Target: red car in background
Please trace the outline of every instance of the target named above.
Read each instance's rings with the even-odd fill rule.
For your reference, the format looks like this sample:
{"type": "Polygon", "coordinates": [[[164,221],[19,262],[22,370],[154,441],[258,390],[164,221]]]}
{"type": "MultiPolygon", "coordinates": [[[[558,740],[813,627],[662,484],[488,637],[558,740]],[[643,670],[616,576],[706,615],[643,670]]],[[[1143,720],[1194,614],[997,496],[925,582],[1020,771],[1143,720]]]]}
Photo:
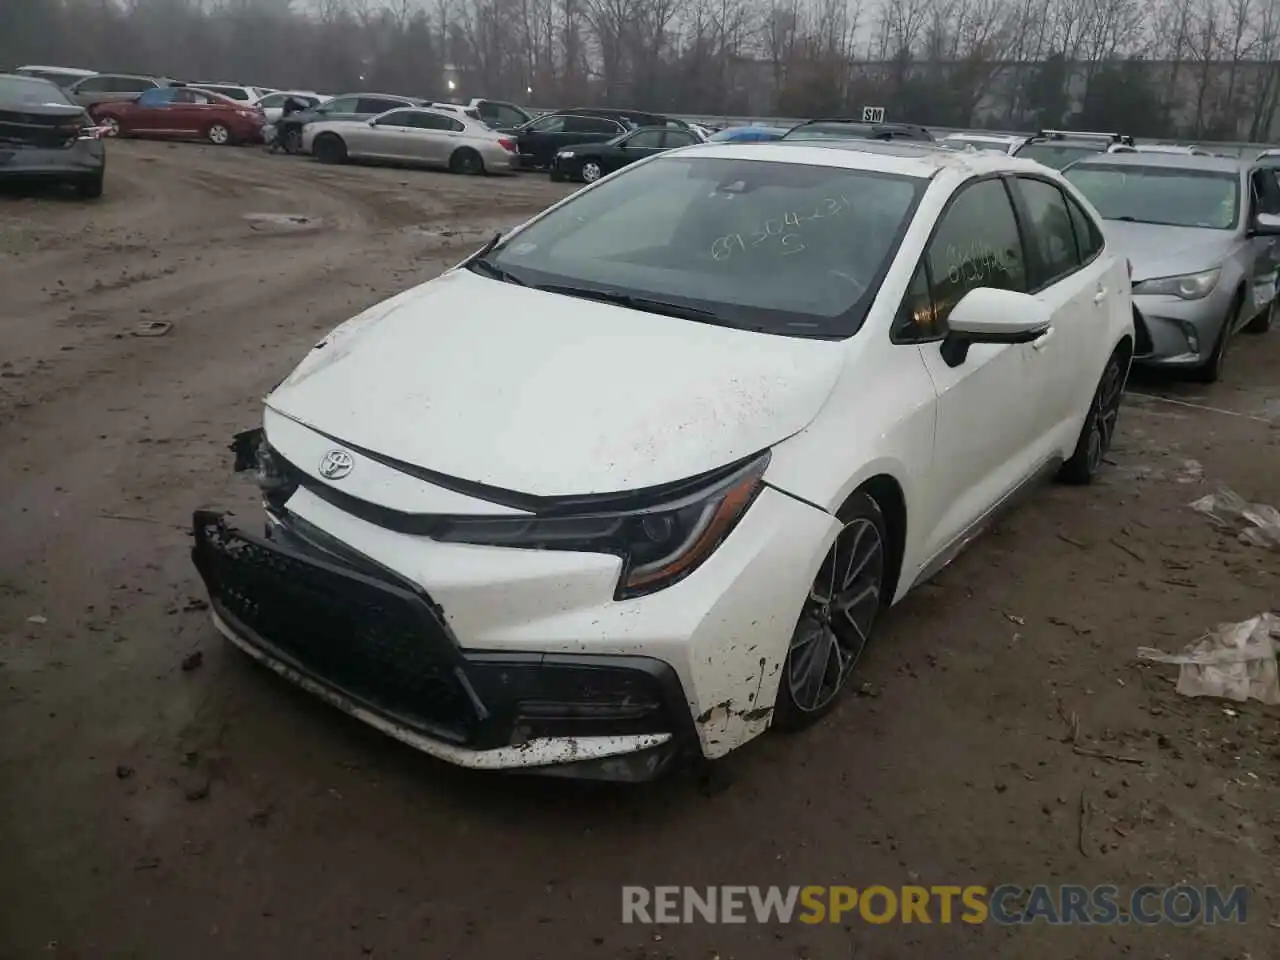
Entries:
{"type": "Polygon", "coordinates": [[[202,139],[217,145],[261,141],[265,117],[261,109],[232,100],[226,96],[192,87],[172,86],[147,90],[131,101],[107,103],[94,106],[90,111],[94,119],[118,136],[202,139]]]}

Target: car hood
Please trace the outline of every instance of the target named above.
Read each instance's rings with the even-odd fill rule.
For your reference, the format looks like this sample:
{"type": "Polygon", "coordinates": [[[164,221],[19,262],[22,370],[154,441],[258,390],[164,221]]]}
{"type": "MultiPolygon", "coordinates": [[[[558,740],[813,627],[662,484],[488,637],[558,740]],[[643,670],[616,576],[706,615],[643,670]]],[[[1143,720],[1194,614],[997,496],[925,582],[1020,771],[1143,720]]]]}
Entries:
{"type": "Polygon", "coordinates": [[[582,495],[636,490],[689,478],[763,450],[804,428],[818,413],[840,374],[844,352],[841,343],[768,335],[714,326],[506,284],[459,268],[376,306],[333,331],[265,401],[270,408],[342,442],[452,477],[535,496],[582,495]]]}
{"type": "Polygon", "coordinates": [[[1237,243],[1234,231],[1200,228],[1177,227],[1106,219],[1104,225],[1107,238],[1132,265],[1134,282],[1207,270],[1219,264],[1230,255],[1237,243]]]}

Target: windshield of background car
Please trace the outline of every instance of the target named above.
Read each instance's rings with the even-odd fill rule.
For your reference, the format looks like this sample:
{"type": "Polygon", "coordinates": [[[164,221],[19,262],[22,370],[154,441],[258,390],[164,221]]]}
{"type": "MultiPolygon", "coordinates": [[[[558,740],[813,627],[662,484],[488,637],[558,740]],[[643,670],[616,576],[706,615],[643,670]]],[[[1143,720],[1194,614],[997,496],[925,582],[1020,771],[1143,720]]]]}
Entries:
{"type": "Polygon", "coordinates": [[[927,184],[926,180],[841,167],[682,155],[645,162],[580,194],[505,242],[488,260],[525,284],[568,286],[666,301],[711,312],[708,321],[792,336],[842,338],[857,332],[927,184]]]}
{"type": "Polygon", "coordinates": [[[802,139],[844,139],[869,137],[873,132],[873,128],[866,124],[838,123],[818,123],[806,124],[789,131],[781,138],[785,140],[802,139]]]}
{"type": "Polygon", "coordinates": [[[1093,204],[1104,218],[1192,228],[1232,229],[1237,225],[1240,187],[1239,176],[1233,172],[1184,169],[1174,167],[1090,164],[1069,168],[1064,174],[1093,204]]]}
{"type": "Polygon", "coordinates": [[[30,105],[53,104],[63,106],[72,104],[59,87],[47,80],[17,76],[0,77],[0,101],[9,104],[30,105]]]}
{"type": "Polygon", "coordinates": [[[1015,156],[1024,159],[1029,159],[1059,170],[1082,158],[1106,152],[1107,144],[1100,142],[1097,146],[1084,144],[1068,145],[1049,143],[1038,143],[1026,144],[1016,151],[1015,156]]]}

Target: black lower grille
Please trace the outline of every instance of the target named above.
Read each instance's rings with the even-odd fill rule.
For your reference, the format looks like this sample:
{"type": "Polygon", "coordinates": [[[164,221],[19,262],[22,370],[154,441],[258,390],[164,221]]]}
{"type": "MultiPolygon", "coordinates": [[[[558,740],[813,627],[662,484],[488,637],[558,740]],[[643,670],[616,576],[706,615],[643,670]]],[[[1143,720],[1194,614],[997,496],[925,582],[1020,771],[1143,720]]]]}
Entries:
{"type": "Polygon", "coordinates": [[[381,712],[399,718],[410,725],[456,741],[464,742],[480,711],[460,668],[460,655],[429,600],[411,589],[347,567],[328,555],[311,556],[302,549],[254,537],[229,527],[216,513],[197,513],[193,557],[217,609],[249,630],[273,653],[312,677],[381,712]]]}
{"type": "Polygon", "coordinates": [[[1152,353],[1154,348],[1146,323],[1138,309],[1134,306],[1133,311],[1135,330],[1134,356],[1139,357],[1147,356],[1152,353]]]}

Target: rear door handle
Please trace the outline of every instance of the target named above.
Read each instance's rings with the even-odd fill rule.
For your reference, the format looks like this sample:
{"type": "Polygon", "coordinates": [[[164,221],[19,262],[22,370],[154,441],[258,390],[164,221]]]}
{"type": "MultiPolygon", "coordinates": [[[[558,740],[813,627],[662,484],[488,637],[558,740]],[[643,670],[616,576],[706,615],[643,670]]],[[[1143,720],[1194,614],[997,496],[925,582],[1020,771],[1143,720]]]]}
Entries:
{"type": "Polygon", "coordinates": [[[1054,327],[1050,326],[1045,331],[1045,332],[1031,343],[1032,348],[1038,351],[1042,350],[1052,338],[1054,334],[1054,327]]]}

